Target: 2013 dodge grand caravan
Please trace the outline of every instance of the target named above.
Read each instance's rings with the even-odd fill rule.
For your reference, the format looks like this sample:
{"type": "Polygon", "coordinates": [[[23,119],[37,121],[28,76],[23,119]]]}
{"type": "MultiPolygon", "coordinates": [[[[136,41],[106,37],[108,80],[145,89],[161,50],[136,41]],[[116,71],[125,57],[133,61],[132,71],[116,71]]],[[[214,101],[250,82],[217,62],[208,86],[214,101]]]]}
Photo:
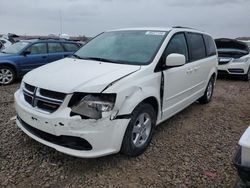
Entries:
{"type": "Polygon", "coordinates": [[[150,143],[155,126],[169,118],[197,100],[201,103],[208,103],[211,99],[216,78],[218,61],[215,44],[211,36],[203,32],[183,27],[175,27],[171,28],[143,28],[115,30],[102,33],[90,41],[72,56],[41,67],[30,72],[24,76],[20,89],[15,94],[15,106],[17,114],[17,125],[28,135],[34,139],[61,152],[78,157],[98,157],[119,152],[131,156],[136,156],[144,152],[150,143]]]}

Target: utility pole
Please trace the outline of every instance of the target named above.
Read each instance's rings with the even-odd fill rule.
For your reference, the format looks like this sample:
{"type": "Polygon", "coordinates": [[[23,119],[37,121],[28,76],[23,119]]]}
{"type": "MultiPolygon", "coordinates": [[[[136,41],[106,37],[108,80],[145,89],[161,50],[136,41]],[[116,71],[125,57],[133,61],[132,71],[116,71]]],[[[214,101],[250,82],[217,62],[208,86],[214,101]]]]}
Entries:
{"type": "Polygon", "coordinates": [[[60,21],[60,35],[62,35],[62,13],[60,9],[59,13],[60,21]]]}

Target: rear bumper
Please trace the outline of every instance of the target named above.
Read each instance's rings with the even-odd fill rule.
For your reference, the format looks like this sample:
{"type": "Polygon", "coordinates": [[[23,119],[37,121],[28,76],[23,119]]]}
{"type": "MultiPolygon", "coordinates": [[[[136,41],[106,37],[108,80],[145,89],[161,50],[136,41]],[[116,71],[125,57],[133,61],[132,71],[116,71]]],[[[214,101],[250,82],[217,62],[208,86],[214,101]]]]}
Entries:
{"type": "Polygon", "coordinates": [[[66,154],[78,157],[91,158],[99,157],[119,152],[122,144],[123,137],[130,119],[124,119],[110,120],[110,117],[103,118],[99,120],[85,120],[80,118],[80,116],[76,116],[70,117],[70,108],[62,108],[51,114],[44,114],[35,110],[31,107],[25,104],[25,101],[23,101],[21,92],[17,91],[15,94],[15,107],[18,118],[16,122],[18,127],[29,136],[39,142],[66,154]],[[80,146],[77,146],[78,142],[80,146]]]}

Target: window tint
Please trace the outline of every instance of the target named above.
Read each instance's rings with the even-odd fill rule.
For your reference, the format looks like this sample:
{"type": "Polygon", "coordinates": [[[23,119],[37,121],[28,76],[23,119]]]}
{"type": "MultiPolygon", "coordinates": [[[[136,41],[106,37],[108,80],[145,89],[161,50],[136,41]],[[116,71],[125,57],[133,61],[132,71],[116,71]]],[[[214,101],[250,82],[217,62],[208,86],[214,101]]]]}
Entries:
{"type": "Polygon", "coordinates": [[[207,56],[211,56],[216,55],[216,49],[215,44],[213,38],[207,35],[203,35],[205,42],[207,52],[207,56]]]}
{"type": "Polygon", "coordinates": [[[64,52],[63,48],[60,43],[48,43],[48,49],[49,53],[51,53],[64,52]]]}
{"type": "Polygon", "coordinates": [[[29,51],[31,55],[32,54],[43,54],[47,53],[46,43],[38,43],[34,44],[25,51],[29,51]]]}
{"type": "Polygon", "coordinates": [[[74,52],[78,50],[79,48],[76,44],[70,43],[62,43],[66,50],[66,51],[70,52],[74,52]]]}
{"type": "Polygon", "coordinates": [[[188,50],[185,38],[185,35],[182,33],[181,33],[174,35],[174,36],[170,41],[164,53],[163,57],[165,58],[170,54],[175,53],[182,54],[186,57],[186,61],[188,61],[188,50]]]}
{"type": "Polygon", "coordinates": [[[206,52],[204,43],[203,38],[201,34],[193,33],[187,33],[188,45],[189,43],[190,51],[190,59],[191,61],[195,61],[206,57],[206,52]]]}

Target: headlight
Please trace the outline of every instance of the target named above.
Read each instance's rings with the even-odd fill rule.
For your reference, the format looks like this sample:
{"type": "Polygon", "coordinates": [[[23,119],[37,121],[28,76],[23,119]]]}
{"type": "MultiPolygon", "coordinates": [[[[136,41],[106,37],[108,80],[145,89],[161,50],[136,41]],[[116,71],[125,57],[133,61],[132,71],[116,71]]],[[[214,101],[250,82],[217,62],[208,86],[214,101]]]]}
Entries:
{"type": "Polygon", "coordinates": [[[248,61],[249,59],[249,57],[244,57],[246,58],[242,58],[234,59],[230,62],[239,63],[244,63],[248,61]]]}
{"type": "MultiPolygon", "coordinates": [[[[102,112],[108,112],[112,110],[113,110],[115,102],[116,96],[115,94],[89,94],[84,96],[79,100],[79,95],[78,97],[74,96],[71,98],[78,98],[78,101],[75,101],[75,105],[74,103],[71,108],[73,113],[77,114],[93,119],[98,119],[102,118],[102,112]]],[[[72,99],[75,100],[77,99],[72,99]]]]}

